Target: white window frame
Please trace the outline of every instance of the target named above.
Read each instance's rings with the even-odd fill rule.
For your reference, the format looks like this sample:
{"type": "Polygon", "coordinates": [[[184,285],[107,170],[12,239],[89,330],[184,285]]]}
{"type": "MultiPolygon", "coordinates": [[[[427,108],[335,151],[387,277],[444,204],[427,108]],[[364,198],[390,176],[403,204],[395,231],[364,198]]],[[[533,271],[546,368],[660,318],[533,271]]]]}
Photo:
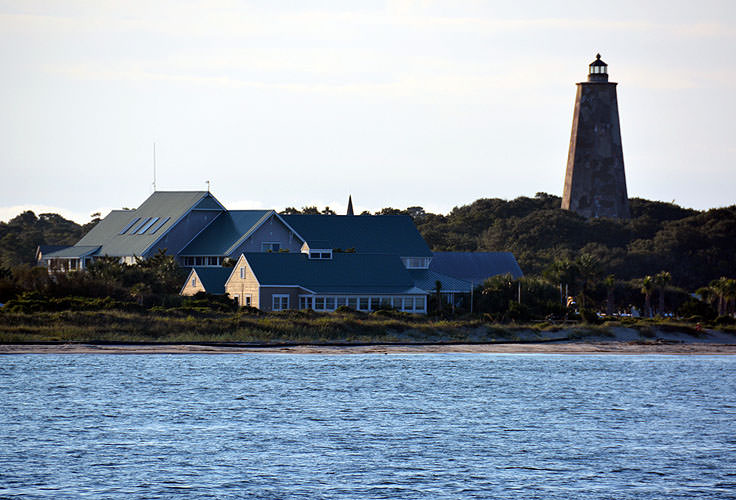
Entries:
{"type": "Polygon", "coordinates": [[[272,310],[275,311],[288,310],[290,305],[290,296],[287,294],[272,294],[272,310]],[[286,307],[281,307],[283,306],[282,299],[286,298],[286,307]],[[278,300],[278,309],[276,306],[278,300]]]}
{"type": "Polygon", "coordinates": [[[239,270],[240,274],[240,279],[245,279],[246,277],[246,271],[245,266],[241,266],[239,270]]]}
{"type": "Polygon", "coordinates": [[[261,243],[261,250],[262,252],[266,252],[270,251],[275,253],[280,251],[281,247],[280,242],[276,241],[265,241],[261,243]],[[273,249],[273,245],[277,245],[278,247],[277,249],[273,249]]]}
{"type": "Polygon", "coordinates": [[[246,307],[250,307],[252,303],[252,297],[250,294],[246,294],[244,295],[243,296],[243,302],[242,306],[246,307]]]}

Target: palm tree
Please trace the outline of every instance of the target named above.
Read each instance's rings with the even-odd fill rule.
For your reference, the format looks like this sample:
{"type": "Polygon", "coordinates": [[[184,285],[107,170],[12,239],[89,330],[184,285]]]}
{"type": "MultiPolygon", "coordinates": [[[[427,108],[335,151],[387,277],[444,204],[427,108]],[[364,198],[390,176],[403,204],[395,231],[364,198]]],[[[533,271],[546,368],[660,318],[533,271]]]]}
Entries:
{"type": "Polygon", "coordinates": [[[559,284],[561,299],[561,303],[564,307],[568,298],[562,294],[564,288],[566,291],[568,285],[574,285],[575,281],[577,281],[578,271],[576,264],[566,259],[554,260],[545,270],[543,274],[548,280],[554,284],[559,284]]]}
{"type": "Polygon", "coordinates": [[[581,309],[586,307],[585,306],[586,293],[591,284],[598,278],[600,270],[597,260],[591,255],[585,252],[576,259],[575,263],[579,273],[579,277],[581,284],[581,290],[580,297],[581,309]]]}
{"type": "Polygon", "coordinates": [[[653,279],[654,283],[658,288],[659,294],[659,301],[658,314],[664,315],[665,300],[665,291],[666,287],[672,279],[671,273],[665,271],[661,271],[655,275],[653,279]]]}
{"type": "Polygon", "coordinates": [[[648,317],[652,317],[651,300],[651,295],[654,285],[652,276],[646,276],[642,282],[642,286],[641,291],[645,296],[645,313],[648,317]]]}
{"type": "Polygon", "coordinates": [[[614,299],[615,282],[615,278],[612,273],[605,278],[604,283],[607,289],[606,312],[606,316],[612,316],[615,308],[614,299]]]}
{"type": "Polygon", "coordinates": [[[718,315],[722,316],[732,312],[731,304],[736,298],[736,280],[726,277],[722,277],[717,280],[712,281],[707,288],[712,291],[713,295],[717,298],[718,304],[718,315]]]}

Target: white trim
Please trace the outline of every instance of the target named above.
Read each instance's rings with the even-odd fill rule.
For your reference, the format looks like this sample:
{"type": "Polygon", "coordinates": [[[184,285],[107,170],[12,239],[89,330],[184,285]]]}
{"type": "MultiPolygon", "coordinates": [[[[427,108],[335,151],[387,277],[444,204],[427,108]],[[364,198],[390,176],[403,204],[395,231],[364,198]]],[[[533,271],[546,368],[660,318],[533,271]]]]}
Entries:
{"type": "MultiPolygon", "coordinates": [[[[181,216],[175,221],[171,225],[167,230],[163,233],[150,245],[141,252],[141,255],[144,255],[171,231],[181,221],[194,210],[194,205],[200,203],[204,197],[210,195],[222,209],[225,212],[220,212],[210,223],[205,225],[189,242],[182,246],[182,249],[186,248],[200,233],[215,221],[218,217],[224,213],[227,213],[227,209],[221,205],[217,199],[208,192],[204,192],[200,198],[181,216]]],[[[216,210],[214,209],[206,209],[209,210],[216,210]]]]}
{"type": "Polygon", "coordinates": [[[276,213],[273,209],[267,210],[265,214],[247,231],[232,245],[226,250],[226,256],[230,255],[236,249],[251,236],[272,216],[276,213]]]}
{"type": "MultiPolygon", "coordinates": [[[[182,248],[182,250],[187,248],[199,235],[213,223],[222,215],[228,211],[221,212],[216,216],[215,216],[211,222],[203,227],[200,231],[196,233],[194,237],[187,242],[182,248]]],[[[163,233],[159,239],[163,238],[170,230],[192,211],[191,207],[184,215],[173,224],[170,227],[165,233],[163,233]]],[[[191,254],[186,256],[192,256],[191,254]]],[[[181,255],[180,253],[176,255],[181,255]]]]}
{"type": "Polygon", "coordinates": [[[274,211],[275,214],[278,219],[304,243],[306,243],[306,239],[304,238],[295,230],[285,221],[283,219],[279,214],[274,211]]]}
{"type": "Polygon", "coordinates": [[[290,309],[290,294],[272,294],[271,296],[272,300],[271,309],[273,311],[281,311],[290,309]],[[286,298],[286,307],[281,307],[281,301],[279,300],[279,308],[277,309],[274,307],[276,298],[277,299],[281,299],[286,298]]]}
{"type": "Polygon", "coordinates": [[[187,286],[188,285],[193,273],[198,279],[198,275],[196,275],[196,270],[192,269],[189,274],[188,274],[183,286],[180,290],[179,295],[182,295],[187,286]]]}

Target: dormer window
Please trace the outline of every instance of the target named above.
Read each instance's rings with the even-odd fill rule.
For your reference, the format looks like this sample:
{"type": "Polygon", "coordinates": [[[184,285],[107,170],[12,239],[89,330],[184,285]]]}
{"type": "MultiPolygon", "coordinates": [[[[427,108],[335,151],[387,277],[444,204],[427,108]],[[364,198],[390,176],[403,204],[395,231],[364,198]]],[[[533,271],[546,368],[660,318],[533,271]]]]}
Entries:
{"type": "Polygon", "coordinates": [[[309,249],[309,260],[332,260],[332,249],[309,249]]]}

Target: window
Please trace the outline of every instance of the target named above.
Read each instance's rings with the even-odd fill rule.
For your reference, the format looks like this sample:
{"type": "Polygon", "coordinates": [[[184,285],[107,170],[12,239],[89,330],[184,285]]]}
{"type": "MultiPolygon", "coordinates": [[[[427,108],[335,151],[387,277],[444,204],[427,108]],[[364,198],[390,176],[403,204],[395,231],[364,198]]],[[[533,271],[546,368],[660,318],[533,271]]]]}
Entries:
{"type": "Polygon", "coordinates": [[[262,252],[278,252],[280,249],[280,243],[276,242],[263,242],[262,245],[262,252]]]}
{"type": "Polygon", "coordinates": [[[360,297],[360,304],[359,309],[364,311],[369,309],[369,298],[367,297],[360,297]]]}
{"type": "Polygon", "coordinates": [[[425,298],[423,297],[416,297],[415,300],[415,310],[418,311],[425,311],[425,298]]]}
{"type": "Polygon", "coordinates": [[[195,265],[194,262],[194,258],[192,257],[182,257],[182,262],[183,266],[188,267],[192,267],[195,265]]]}
{"type": "Polygon", "coordinates": [[[347,305],[347,298],[345,297],[338,297],[336,300],[336,306],[338,307],[347,305]]]}
{"type": "Polygon", "coordinates": [[[429,267],[430,259],[425,257],[403,257],[402,261],[407,269],[425,269],[429,267]]]}
{"type": "Polygon", "coordinates": [[[335,297],[326,297],[325,302],[325,309],[329,310],[333,310],[336,308],[335,303],[336,305],[336,301],[335,297]]]}
{"type": "Polygon", "coordinates": [[[208,257],[207,260],[208,260],[207,264],[210,266],[216,266],[220,265],[220,258],[218,257],[208,257]]]}
{"type": "Polygon", "coordinates": [[[195,257],[195,265],[198,266],[203,266],[204,264],[204,257],[195,257]]]}
{"type": "Polygon", "coordinates": [[[243,306],[250,307],[251,305],[251,295],[244,295],[243,298],[243,306]]]}
{"type": "Polygon", "coordinates": [[[166,218],[159,222],[153,227],[149,233],[149,234],[153,234],[157,232],[164,224],[170,220],[170,217],[166,217],[166,218]]]}
{"type": "Polygon", "coordinates": [[[312,297],[310,296],[300,296],[299,299],[299,308],[302,309],[310,309],[311,307],[312,301],[312,297]]]}
{"type": "Polygon", "coordinates": [[[239,306],[241,305],[240,301],[240,297],[239,294],[233,294],[233,298],[239,306]]]}
{"type": "Polygon", "coordinates": [[[246,275],[246,270],[244,266],[242,267],[240,267],[240,279],[245,279],[246,275]]]}
{"type": "Polygon", "coordinates": [[[398,309],[402,309],[403,307],[402,301],[403,301],[402,297],[393,297],[392,301],[392,305],[393,307],[398,309]]]}
{"type": "Polygon", "coordinates": [[[121,235],[125,234],[128,230],[129,229],[141,219],[140,217],[136,218],[132,220],[125,226],[123,228],[119,233],[121,235]]]}
{"type": "Polygon", "coordinates": [[[197,279],[195,275],[193,278],[192,276],[191,285],[192,287],[196,287],[197,285],[197,279]]]}
{"type": "Polygon", "coordinates": [[[348,307],[353,308],[351,309],[357,310],[358,308],[358,301],[357,297],[350,297],[347,299],[347,303],[348,307]]]}
{"type": "Polygon", "coordinates": [[[321,249],[319,250],[310,250],[309,255],[310,260],[330,260],[332,257],[332,250],[321,249]]]}
{"type": "Polygon", "coordinates": [[[155,223],[160,219],[159,217],[155,217],[151,219],[145,224],[140,229],[136,234],[140,235],[144,233],[147,230],[155,223]]]}
{"type": "Polygon", "coordinates": [[[324,310],[325,308],[325,298],[323,297],[315,297],[314,302],[314,309],[317,310],[324,310]]]}
{"type": "Polygon", "coordinates": [[[370,310],[378,310],[381,302],[381,298],[379,297],[371,297],[370,310]]]}
{"type": "Polygon", "coordinates": [[[274,294],[272,297],[272,310],[276,311],[289,309],[289,296],[281,294],[274,294]]]}

